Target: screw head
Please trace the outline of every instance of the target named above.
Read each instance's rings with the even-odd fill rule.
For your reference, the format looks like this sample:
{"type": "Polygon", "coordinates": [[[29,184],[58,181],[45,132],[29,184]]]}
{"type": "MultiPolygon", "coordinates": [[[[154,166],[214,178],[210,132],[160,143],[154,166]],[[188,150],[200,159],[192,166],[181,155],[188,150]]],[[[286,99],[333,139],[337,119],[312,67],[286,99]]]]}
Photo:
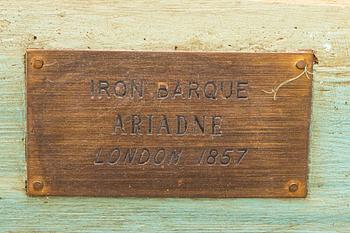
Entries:
{"type": "Polygon", "coordinates": [[[42,59],[35,59],[33,62],[33,67],[36,69],[41,69],[43,67],[44,63],[42,59]]]}
{"type": "Polygon", "coordinates": [[[299,184],[294,183],[290,184],[289,189],[290,192],[296,192],[298,189],[298,185],[299,184]]]}
{"type": "Polygon", "coordinates": [[[306,62],[303,60],[301,60],[296,63],[296,67],[299,69],[304,69],[306,66],[306,62]]]}
{"type": "Polygon", "coordinates": [[[33,189],[37,191],[38,191],[42,190],[44,186],[42,182],[40,181],[34,181],[33,184],[33,189]]]}

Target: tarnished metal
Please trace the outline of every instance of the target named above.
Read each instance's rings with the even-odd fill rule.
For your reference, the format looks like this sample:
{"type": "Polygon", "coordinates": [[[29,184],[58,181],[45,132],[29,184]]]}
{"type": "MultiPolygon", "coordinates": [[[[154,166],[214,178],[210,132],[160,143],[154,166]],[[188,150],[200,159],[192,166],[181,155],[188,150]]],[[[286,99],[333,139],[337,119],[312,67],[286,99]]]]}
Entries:
{"type": "Polygon", "coordinates": [[[31,50],[27,53],[27,94],[27,147],[28,195],[131,196],[164,197],[305,197],[307,190],[307,161],[311,91],[311,81],[303,76],[302,69],[307,67],[311,77],[314,55],[310,52],[286,53],[217,53],[195,52],[138,52],[31,50]],[[280,83],[277,96],[266,92],[280,83]]]}

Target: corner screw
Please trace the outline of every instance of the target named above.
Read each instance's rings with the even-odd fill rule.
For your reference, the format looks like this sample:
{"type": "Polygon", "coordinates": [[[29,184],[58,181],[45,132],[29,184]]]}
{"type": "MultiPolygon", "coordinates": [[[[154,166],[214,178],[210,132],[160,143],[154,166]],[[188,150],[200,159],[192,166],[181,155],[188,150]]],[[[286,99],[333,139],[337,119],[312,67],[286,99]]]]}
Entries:
{"type": "Polygon", "coordinates": [[[306,62],[303,60],[301,60],[296,63],[296,67],[299,69],[304,69],[306,66],[306,62]]]}
{"type": "Polygon", "coordinates": [[[44,185],[43,184],[41,181],[35,181],[34,180],[33,185],[34,190],[38,191],[42,190],[44,185]]]}
{"type": "Polygon", "coordinates": [[[291,185],[290,183],[289,190],[291,192],[296,192],[298,189],[298,185],[296,183],[292,183],[291,185]]]}
{"type": "Polygon", "coordinates": [[[35,59],[33,63],[33,67],[36,69],[41,69],[43,67],[44,63],[42,59],[35,59]]]}

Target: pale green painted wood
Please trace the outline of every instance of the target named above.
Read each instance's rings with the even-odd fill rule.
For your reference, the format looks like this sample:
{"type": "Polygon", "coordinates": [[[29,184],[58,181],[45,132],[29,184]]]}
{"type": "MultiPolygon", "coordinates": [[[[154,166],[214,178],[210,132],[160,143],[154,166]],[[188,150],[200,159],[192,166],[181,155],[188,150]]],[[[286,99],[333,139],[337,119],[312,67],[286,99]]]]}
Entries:
{"type": "Polygon", "coordinates": [[[108,232],[112,231],[129,232],[344,232],[350,232],[350,4],[346,1],[335,2],[330,0],[289,1],[274,4],[272,0],[238,1],[221,0],[215,1],[175,1],[110,1],[94,0],[87,3],[66,1],[10,1],[0,0],[0,198],[0,232],[108,232]],[[316,49],[320,63],[313,81],[313,109],[310,152],[309,196],[305,199],[174,199],[79,198],[28,198],[24,192],[25,169],[24,141],[25,119],[24,68],[23,57],[26,48],[53,48],[134,50],[173,50],[176,45],[179,50],[208,51],[292,51],[299,49],[316,49]]]}

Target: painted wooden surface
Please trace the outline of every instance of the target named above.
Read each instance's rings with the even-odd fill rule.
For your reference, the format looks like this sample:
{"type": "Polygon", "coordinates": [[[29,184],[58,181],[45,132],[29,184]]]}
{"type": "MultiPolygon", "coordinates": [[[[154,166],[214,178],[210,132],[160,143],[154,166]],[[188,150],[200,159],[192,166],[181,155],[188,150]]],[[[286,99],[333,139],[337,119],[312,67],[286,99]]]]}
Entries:
{"type": "Polygon", "coordinates": [[[213,1],[111,1],[93,0],[88,3],[68,1],[8,1],[0,0],[0,217],[0,232],[108,232],[112,231],[129,232],[234,232],[348,232],[350,228],[350,41],[350,5],[348,1],[318,0],[306,1],[279,1],[267,0],[231,1],[227,0],[213,1]],[[127,198],[33,198],[27,197],[24,190],[25,180],[24,132],[25,124],[24,59],[25,48],[63,48],[86,49],[143,50],[239,51],[294,51],[298,49],[315,49],[319,62],[313,82],[313,101],[309,167],[309,196],[305,199],[157,199],[127,198]]]}

